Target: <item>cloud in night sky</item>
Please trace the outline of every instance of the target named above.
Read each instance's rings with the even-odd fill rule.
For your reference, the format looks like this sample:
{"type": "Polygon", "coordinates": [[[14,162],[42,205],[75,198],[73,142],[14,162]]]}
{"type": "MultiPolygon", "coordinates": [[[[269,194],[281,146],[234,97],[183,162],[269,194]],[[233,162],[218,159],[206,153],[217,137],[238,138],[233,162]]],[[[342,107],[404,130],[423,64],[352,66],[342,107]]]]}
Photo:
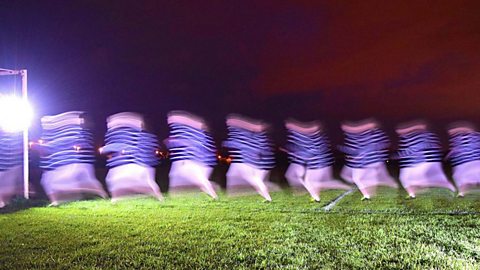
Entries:
{"type": "MultiPolygon", "coordinates": [[[[347,116],[350,109],[372,114],[381,114],[395,117],[405,115],[423,115],[431,117],[462,116],[479,117],[480,95],[476,94],[480,85],[480,57],[478,53],[480,38],[480,21],[476,13],[480,4],[473,2],[467,3],[450,1],[441,3],[400,1],[395,4],[390,1],[362,1],[349,4],[333,4],[328,6],[326,29],[310,37],[309,47],[293,55],[280,46],[277,51],[274,46],[269,49],[261,66],[264,72],[258,77],[257,86],[271,96],[279,93],[323,91],[327,97],[324,105],[334,107],[345,102],[339,111],[347,116]],[[274,57],[281,54],[287,56],[280,58],[274,57]]],[[[304,5],[307,11],[316,7],[304,5]]]]}

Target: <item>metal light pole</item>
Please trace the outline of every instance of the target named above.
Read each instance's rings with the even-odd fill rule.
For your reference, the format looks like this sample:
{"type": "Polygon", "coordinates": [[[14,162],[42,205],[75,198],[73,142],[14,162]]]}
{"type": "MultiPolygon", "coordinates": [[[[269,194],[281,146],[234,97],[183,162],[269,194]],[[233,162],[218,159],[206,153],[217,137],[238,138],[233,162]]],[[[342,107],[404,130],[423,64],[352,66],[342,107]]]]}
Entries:
{"type": "MultiPolygon", "coordinates": [[[[29,200],[29,156],[28,129],[29,129],[27,124],[23,130],[23,175],[24,193],[24,197],[29,200]]],[[[26,104],[28,100],[27,81],[27,69],[18,70],[14,70],[4,69],[0,68],[0,76],[15,76],[20,75],[21,77],[22,99],[26,104]]]]}

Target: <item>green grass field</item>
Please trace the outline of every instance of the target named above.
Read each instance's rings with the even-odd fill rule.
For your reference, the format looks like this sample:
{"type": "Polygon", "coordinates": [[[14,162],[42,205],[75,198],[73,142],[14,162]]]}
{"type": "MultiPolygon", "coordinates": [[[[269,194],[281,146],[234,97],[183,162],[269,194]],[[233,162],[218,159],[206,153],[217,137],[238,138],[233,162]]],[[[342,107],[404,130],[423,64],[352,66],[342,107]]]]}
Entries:
{"type": "Polygon", "coordinates": [[[325,211],[323,207],[343,192],[339,191],[323,192],[321,203],[312,202],[307,195],[294,196],[287,192],[272,193],[274,202],[264,203],[260,196],[228,197],[222,195],[218,201],[210,200],[206,195],[193,193],[169,197],[162,202],[147,198],[128,199],[115,204],[105,200],[97,200],[74,202],[57,207],[36,206],[20,201],[0,211],[0,267],[4,269],[19,269],[32,268],[55,269],[270,269],[278,268],[297,269],[341,268],[346,269],[368,268],[421,269],[480,269],[480,195],[472,195],[465,198],[454,198],[451,193],[435,189],[413,200],[405,200],[405,193],[394,190],[384,189],[372,201],[360,201],[361,196],[358,191],[348,195],[329,211],[325,211]]]}

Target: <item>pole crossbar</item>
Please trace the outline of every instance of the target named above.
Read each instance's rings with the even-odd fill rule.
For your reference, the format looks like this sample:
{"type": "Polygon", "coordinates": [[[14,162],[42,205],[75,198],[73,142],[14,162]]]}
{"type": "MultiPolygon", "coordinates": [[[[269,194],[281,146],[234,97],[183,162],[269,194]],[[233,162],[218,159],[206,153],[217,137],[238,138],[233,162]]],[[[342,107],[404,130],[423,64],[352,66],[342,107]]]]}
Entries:
{"type": "Polygon", "coordinates": [[[22,70],[14,70],[4,69],[0,68],[0,76],[5,75],[17,75],[21,74],[22,70]]]}

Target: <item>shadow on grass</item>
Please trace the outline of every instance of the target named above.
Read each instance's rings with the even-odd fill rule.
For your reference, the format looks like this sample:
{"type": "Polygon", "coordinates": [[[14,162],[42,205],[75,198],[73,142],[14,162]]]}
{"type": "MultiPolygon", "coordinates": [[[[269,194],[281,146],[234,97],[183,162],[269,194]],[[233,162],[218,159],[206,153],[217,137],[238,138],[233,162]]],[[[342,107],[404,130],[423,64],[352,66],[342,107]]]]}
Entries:
{"type": "Polygon", "coordinates": [[[29,200],[22,198],[17,198],[12,200],[9,204],[2,208],[0,208],[0,214],[5,214],[18,212],[24,210],[31,208],[38,207],[43,207],[48,206],[49,202],[48,200],[29,200]]]}

